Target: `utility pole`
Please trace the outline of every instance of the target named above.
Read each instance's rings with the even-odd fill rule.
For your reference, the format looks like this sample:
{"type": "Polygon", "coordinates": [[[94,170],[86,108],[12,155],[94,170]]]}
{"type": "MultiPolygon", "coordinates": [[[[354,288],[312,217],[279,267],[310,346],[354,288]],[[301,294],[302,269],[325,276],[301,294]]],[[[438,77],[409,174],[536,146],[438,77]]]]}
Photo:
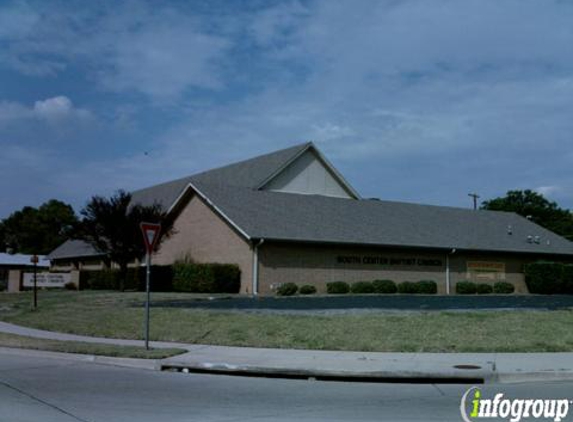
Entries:
{"type": "Polygon", "coordinates": [[[481,198],[479,197],[481,196],[476,193],[469,193],[468,196],[473,198],[473,209],[476,210],[477,210],[477,199],[481,198]]]}

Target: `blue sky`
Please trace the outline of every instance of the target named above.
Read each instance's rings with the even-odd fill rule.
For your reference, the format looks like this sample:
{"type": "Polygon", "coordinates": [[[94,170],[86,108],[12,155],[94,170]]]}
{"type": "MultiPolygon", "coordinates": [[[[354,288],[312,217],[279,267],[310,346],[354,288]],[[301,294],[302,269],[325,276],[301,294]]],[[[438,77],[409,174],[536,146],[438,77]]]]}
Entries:
{"type": "Polygon", "coordinates": [[[312,139],[364,197],[467,207],[472,206],[467,192],[477,192],[485,199],[503,195],[507,190],[533,188],[564,207],[573,209],[573,2],[545,0],[215,1],[0,1],[0,219],[25,205],[37,206],[49,198],[65,200],[79,210],[92,195],[144,187],[312,139]]]}

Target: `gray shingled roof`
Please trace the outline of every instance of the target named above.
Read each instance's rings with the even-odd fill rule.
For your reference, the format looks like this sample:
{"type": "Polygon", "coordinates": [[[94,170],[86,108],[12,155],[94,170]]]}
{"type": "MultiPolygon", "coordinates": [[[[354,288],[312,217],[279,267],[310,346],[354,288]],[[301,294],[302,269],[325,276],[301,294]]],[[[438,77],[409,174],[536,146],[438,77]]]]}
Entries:
{"type": "MultiPolygon", "coordinates": [[[[305,143],[286,149],[170,182],[133,192],[133,201],[145,205],[159,202],[166,209],[172,207],[190,183],[205,196],[235,225],[251,239],[264,239],[282,241],[333,243],[440,249],[451,249],[521,253],[573,255],[573,243],[545,229],[514,213],[483,211],[395,202],[336,198],[316,195],[303,195],[257,190],[261,183],[281,169],[294,158],[313,144],[305,143]],[[527,242],[527,236],[539,236],[540,244],[527,242]],[[509,225],[512,229],[512,235],[507,234],[509,225]]],[[[68,241],[50,254],[50,259],[98,255],[92,247],[80,241],[68,241]]]]}
{"type": "Polygon", "coordinates": [[[101,256],[102,254],[95,250],[95,248],[85,241],[69,239],[52,251],[47,257],[47,258],[51,260],[56,259],[61,259],[83,257],[101,256]]]}
{"type": "Polygon", "coordinates": [[[244,187],[255,189],[270,176],[279,170],[293,158],[311,146],[311,143],[303,143],[295,146],[222,167],[200,173],[173,181],[132,192],[133,201],[145,205],[150,205],[158,201],[165,209],[169,209],[186,187],[191,183],[207,183],[215,185],[227,185],[244,187]]]}
{"type": "Polygon", "coordinates": [[[233,222],[251,238],[274,240],[390,246],[509,252],[551,254],[573,254],[573,243],[545,229],[514,213],[466,209],[386,201],[345,199],[315,195],[299,195],[294,199],[293,194],[267,191],[255,191],[248,189],[220,185],[196,184],[197,188],[206,196],[233,222]],[[526,236],[539,236],[540,243],[529,243],[526,236]],[[511,225],[512,235],[507,234],[511,225]]]}

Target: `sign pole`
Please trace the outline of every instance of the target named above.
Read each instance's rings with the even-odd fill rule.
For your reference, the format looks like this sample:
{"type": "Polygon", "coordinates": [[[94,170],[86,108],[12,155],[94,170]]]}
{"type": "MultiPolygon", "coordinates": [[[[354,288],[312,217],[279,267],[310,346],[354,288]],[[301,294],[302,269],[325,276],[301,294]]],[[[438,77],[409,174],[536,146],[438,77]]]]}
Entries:
{"type": "Polygon", "coordinates": [[[149,334],[150,312],[150,268],[151,254],[148,252],[146,255],[146,291],[145,322],[145,346],[146,350],[149,350],[149,334]]]}
{"type": "Polygon", "coordinates": [[[33,277],[33,309],[36,310],[37,308],[37,264],[39,260],[38,256],[34,254],[31,258],[31,262],[33,263],[33,270],[34,268],[33,277]]]}
{"type": "Polygon", "coordinates": [[[141,222],[140,226],[143,236],[144,243],[146,250],[146,292],[145,315],[145,325],[144,332],[145,346],[146,350],[149,350],[150,313],[150,278],[151,256],[158,241],[160,236],[161,226],[160,224],[141,222]]]}

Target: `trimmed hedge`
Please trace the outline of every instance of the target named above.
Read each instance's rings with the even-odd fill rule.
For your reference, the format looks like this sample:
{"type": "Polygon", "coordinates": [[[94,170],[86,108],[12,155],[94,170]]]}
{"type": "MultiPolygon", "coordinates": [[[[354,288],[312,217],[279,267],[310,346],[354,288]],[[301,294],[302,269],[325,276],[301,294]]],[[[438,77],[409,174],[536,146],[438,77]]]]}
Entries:
{"type": "Polygon", "coordinates": [[[384,294],[394,294],[398,291],[397,286],[395,282],[391,280],[374,280],[372,283],[374,290],[375,293],[384,294]]]}
{"type": "Polygon", "coordinates": [[[514,293],[515,289],[514,285],[510,283],[506,282],[495,282],[493,288],[493,292],[497,294],[509,294],[514,293]]]}
{"type": "Polygon", "coordinates": [[[277,288],[277,295],[282,296],[291,296],[297,293],[298,289],[298,286],[294,283],[284,283],[277,288]]]}
{"type": "Polygon", "coordinates": [[[240,270],[238,266],[234,264],[229,264],[209,263],[205,264],[193,263],[175,263],[173,266],[173,287],[175,291],[199,293],[238,293],[240,290],[240,270]]]}
{"type": "Polygon", "coordinates": [[[316,287],[313,285],[304,285],[300,287],[299,292],[302,295],[306,295],[315,294],[317,291],[316,287]]]}
{"type": "Polygon", "coordinates": [[[573,264],[567,264],[563,266],[562,278],[563,288],[563,289],[566,294],[573,294],[573,264]]]}
{"type": "Polygon", "coordinates": [[[403,282],[402,282],[397,285],[397,289],[398,293],[405,294],[412,294],[416,293],[416,288],[415,283],[409,281],[405,281],[403,282]]]}
{"type": "Polygon", "coordinates": [[[477,288],[476,290],[477,294],[489,294],[493,293],[494,289],[492,285],[480,283],[481,284],[477,284],[477,288]]]}
{"type": "Polygon", "coordinates": [[[563,264],[554,262],[539,261],[537,262],[524,265],[525,281],[530,293],[537,294],[546,294],[573,293],[573,291],[566,292],[565,285],[569,283],[565,283],[563,278],[564,268],[563,264]]]}
{"type": "Polygon", "coordinates": [[[474,283],[470,281],[461,281],[457,283],[456,284],[456,293],[459,294],[476,294],[477,292],[477,285],[474,283]]]}
{"type": "Polygon", "coordinates": [[[416,293],[421,294],[436,294],[437,292],[437,283],[431,280],[422,280],[415,283],[416,287],[416,293]]]}
{"type": "Polygon", "coordinates": [[[399,293],[404,294],[437,294],[437,286],[436,282],[429,280],[421,280],[423,281],[413,282],[406,281],[398,284],[397,288],[399,293]]]}
{"type": "MultiPolygon", "coordinates": [[[[121,290],[122,284],[120,271],[116,269],[106,269],[102,270],[80,271],[80,289],[95,290],[121,290]]],[[[128,268],[123,285],[124,290],[137,290],[139,286],[139,268],[128,268]]]]}
{"type": "MultiPolygon", "coordinates": [[[[106,269],[104,270],[82,270],[80,273],[80,289],[95,290],[121,290],[121,277],[119,269],[106,269]]],[[[150,282],[151,280],[150,290],[155,291],[173,291],[173,271],[171,266],[161,266],[155,265],[150,267],[150,282]]],[[[145,291],[146,287],[146,267],[128,268],[124,285],[124,290],[132,290],[145,291]]]]}
{"type": "Polygon", "coordinates": [[[365,281],[361,281],[359,282],[353,283],[350,288],[351,293],[356,294],[367,294],[374,293],[375,291],[373,284],[370,282],[365,281]]]}
{"type": "Polygon", "coordinates": [[[328,294],[344,294],[349,293],[350,289],[350,287],[348,283],[341,281],[338,281],[334,282],[330,282],[326,284],[328,294]]]}

